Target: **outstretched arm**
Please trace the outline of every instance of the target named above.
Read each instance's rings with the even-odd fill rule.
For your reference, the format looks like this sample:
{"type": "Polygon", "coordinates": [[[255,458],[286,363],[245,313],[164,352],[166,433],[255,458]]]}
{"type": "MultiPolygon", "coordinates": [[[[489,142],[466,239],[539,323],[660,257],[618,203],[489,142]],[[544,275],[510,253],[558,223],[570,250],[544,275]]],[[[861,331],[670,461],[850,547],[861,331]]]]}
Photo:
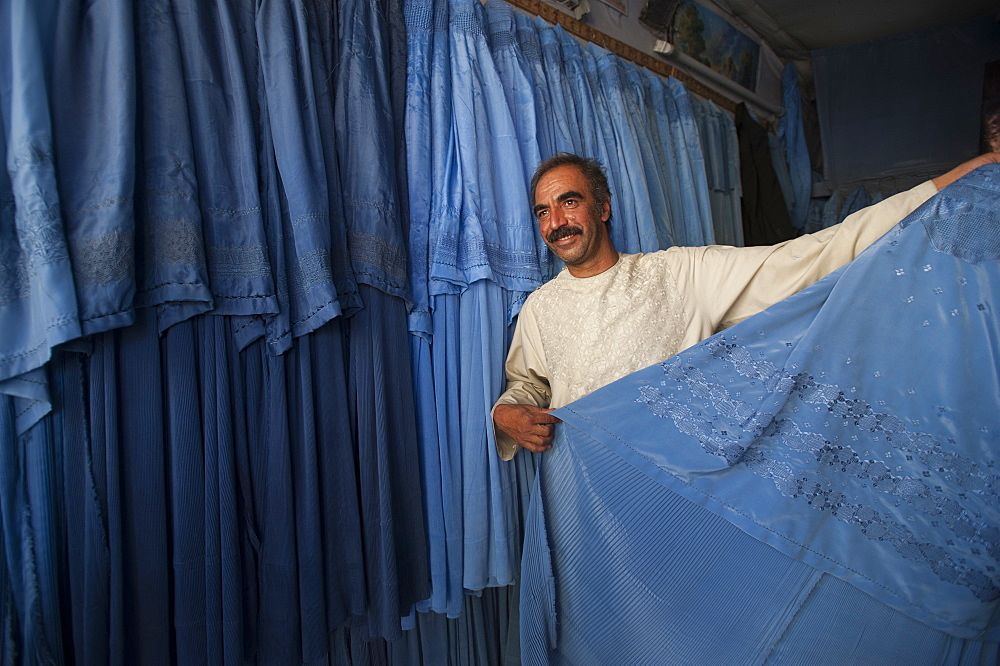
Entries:
{"type": "Polygon", "coordinates": [[[995,163],[1000,163],[1000,153],[996,152],[984,154],[963,163],[942,175],[931,180],[939,190],[940,190],[977,168],[986,164],[995,163]]]}

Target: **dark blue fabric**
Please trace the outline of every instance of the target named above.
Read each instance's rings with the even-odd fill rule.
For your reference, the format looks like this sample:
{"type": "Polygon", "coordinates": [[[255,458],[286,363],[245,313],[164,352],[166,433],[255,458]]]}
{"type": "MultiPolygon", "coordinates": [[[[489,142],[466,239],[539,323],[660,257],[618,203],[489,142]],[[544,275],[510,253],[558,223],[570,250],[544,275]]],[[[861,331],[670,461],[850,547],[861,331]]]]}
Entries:
{"type": "Polygon", "coordinates": [[[399,619],[414,603],[428,596],[429,582],[422,493],[418,471],[417,436],[411,380],[406,374],[399,380],[398,367],[409,368],[409,352],[405,329],[405,310],[401,300],[369,287],[361,286],[365,307],[347,322],[348,384],[349,415],[356,444],[368,601],[362,636],[396,638],[400,630],[399,619]]]}
{"type": "Polygon", "coordinates": [[[299,663],[325,660],[330,632],[349,623],[363,623],[365,636],[398,636],[401,615],[426,592],[426,549],[416,453],[405,312],[408,279],[396,182],[401,114],[387,67],[394,62],[379,3],[294,6],[276,2],[212,4],[157,0],[146,3],[6,3],[0,33],[0,143],[8,170],[0,182],[0,378],[3,395],[3,523],[2,626],[5,655],[48,663],[299,663]],[[388,180],[360,180],[359,165],[388,165],[388,180]],[[44,368],[53,347],[83,334],[98,335],[57,353],[55,364],[44,368]],[[337,135],[337,121],[355,127],[369,118],[373,132],[337,135]],[[366,314],[347,326],[338,320],[365,306],[366,314]],[[378,94],[362,98],[340,76],[378,94]],[[362,211],[381,210],[375,229],[362,211]],[[357,283],[374,285],[363,304],[357,283]]]}
{"type": "Polygon", "coordinates": [[[802,107],[796,67],[794,63],[787,63],[782,74],[782,104],[785,112],[778,120],[778,135],[785,152],[793,193],[790,215],[792,224],[802,230],[807,219],[812,187],[812,170],[803,126],[802,107]]]}
{"type": "Polygon", "coordinates": [[[390,86],[389,29],[385,14],[375,3],[368,0],[346,0],[340,5],[339,48],[335,113],[338,151],[348,233],[348,249],[352,268],[358,281],[375,287],[385,293],[406,300],[410,297],[403,230],[394,159],[397,147],[390,86]]]}
{"type": "Polygon", "coordinates": [[[651,75],[580,44],[563,30],[499,5],[463,0],[350,0],[334,3],[152,1],[128,3],[43,1],[0,4],[0,145],[7,170],[0,178],[0,389],[3,402],[2,548],[3,655],[85,663],[316,663],[339,658],[388,658],[369,642],[400,636],[400,618],[417,605],[452,617],[410,616],[407,625],[426,625],[419,649],[434,658],[494,664],[513,635],[502,587],[516,581],[518,556],[537,457],[525,453],[509,464],[495,457],[488,410],[503,387],[503,361],[520,303],[560,266],[537,235],[525,187],[537,160],[563,149],[594,155],[608,166],[614,193],[616,243],[626,250],[665,245],[681,232],[694,239],[703,203],[686,192],[684,169],[700,169],[695,130],[663,115],[651,75]],[[674,159],[664,161],[667,125],[674,159]],[[331,647],[329,634],[350,635],[331,647]]]}
{"type": "Polygon", "coordinates": [[[663,362],[639,371],[554,412],[564,421],[538,475],[522,566],[521,615],[524,663],[729,663],[773,659],[780,663],[953,663],[997,658],[1000,542],[995,442],[1000,434],[1000,372],[994,343],[1000,330],[995,300],[1000,264],[1000,167],[990,164],[943,190],[851,263],[789,299],[663,362]]]}
{"type": "Polygon", "coordinates": [[[0,69],[0,116],[5,173],[0,178],[0,327],[4,332],[0,354],[0,390],[15,397],[15,430],[20,434],[49,409],[43,376],[34,375],[28,385],[8,380],[44,365],[56,345],[79,336],[83,329],[72,271],[68,234],[60,219],[61,207],[57,180],[51,104],[46,93],[52,78],[57,3],[7,3],[0,7],[0,51],[5,65],[0,69]]]}

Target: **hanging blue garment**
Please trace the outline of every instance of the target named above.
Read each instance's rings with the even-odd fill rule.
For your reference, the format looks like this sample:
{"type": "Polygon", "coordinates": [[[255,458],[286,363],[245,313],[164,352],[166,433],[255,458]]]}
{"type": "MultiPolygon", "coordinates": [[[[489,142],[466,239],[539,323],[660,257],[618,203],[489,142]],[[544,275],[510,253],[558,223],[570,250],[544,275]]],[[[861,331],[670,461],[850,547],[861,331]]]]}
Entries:
{"type": "MultiPolygon", "coordinates": [[[[434,12],[446,11],[446,5],[428,0],[408,0],[403,4],[407,41],[407,67],[405,88],[406,106],[404,139],[406,152],[408,218],[409,277],[412,303],[408,317],[408,326],[411,333],[428,335],[430,331],[429,276],[429,245],[432,199],[434,190],[431,176],[436,155],[442,155],[431,146],[441,143],[442,127],[433,125],[432,114],[449,96],[431,95],[434,85],[448,79],[447,59],[433,57],[441,50],[434,51],[434,36],[442,32],[435,28],[434,12]],[[440,101],[432,106],[432,99],[440,101]]],[[[421,391],[415,390],[419,400],[421,391]]],[[[422,374],[417,370],[416,378],[422,374]]]]}
{"type": "Polygon", "coordinates": [[[405,303],[410,293],[396,169],[398,143],[394,135],[386,17],[373,0],[352,0],[339,5],[339,45],[336,117],[337,145],[351,262],[364,307],[344,324],[348,364],[348,396],[357,457],[368,590],[368,607],[360,635],[399,637],[400,619],[414,603],[429,596],[428,560],[423,503],[418,467],[417,432],[405,303]]]}
{"type": "Polygon", "coordinates": [[[297,555],[299,600],[297,614],[301,619],[301,660],[306,663],[318,661],[328,653],[328,633],[364,612],[365,589],[363,541],[355,470],[348,467],[357,459],[350,447],[350,420],[345,412],[347,403],[338,326],[330,324],[305,337],[290,350],[285,366],[288,413],[291,476],[294,496],[295,548],[297,555]]]}
{"type": "MultiPolygon", "coordinates": [[[[322,562],[310,561],[321,584],[317,581],[318,592],[325,594],[326,627],[316,626],[318,640],[320,629],[327,633],[363,614],[365,607],[365,585],[362,519],[358,497],[357,457],[350,429],[342,322],[335,320],[299,340],[288,363],[293,366],[298,385],[290,400],[300,416],[290,420],[301,432],[292,435],[303,451],[293,459],[297,466],[295,477],[302,480],[299,486],[316,494],[315,498],[305,498],[315,504],[317,512],[306,517],[314,523],[302,527],[315,533],[309,537],[318,540],[305,554],[308,558],[321,554],[322,562]]],[[[303,608],[303,612],[320,613],[317,599],[313,608],[303,608]]]]}
{"type": "MultiPolygon", "coordinates": [[[[266,192],[257,179],[257,84],[255,63],[249,60],[252,47],[245,42],[253,39],[251,8],[219,4],[210,6],[189,0],[175,0],[170,10],[176,25],[194,158],[193,164],[180,164],[190,181],[196,181],[201,220],[201,229],[213,298],[213,313],[231,315],[272,314],[278,312],[275,281],[269,257],[262,192],[266,192]],[[220,116],[225,118],[225,131],[220,131],[220,116]]],[[[163,103],[152,99],[147,103],[163,103]]]]}
{"type": "Polygon", "coordinates": [[[440,295],[433,298],[433,336],[430,346],[414,340],[418,373],[430,379],[418,413],[422,440],[422,467],[428,495],[429,535],[434,580],[431,599],[416,606],[419,611],[429,610],[457,618],[464,610],[464,591],[512,583],[516,579],[521,527],[516,469],[498,459],[492,439],[491,406],[502,389],[506,334],[515,294],[488,281],[476,281],[460,295],[440,295]]]}
{"type": "Polygon", "coordinates": [[[142,74],[138,80],[136,190],[136,306],[156,307],[159,331],[164,331],[175,323],[210,310],[214,304],[206,257],[194,144],[195,138],[188,112],[180,38],[175,22],[160,19],[172,11],[170,0],[156,0],[139,4],[136,8],[138,25],[144,26],[136,47],[137,67],[142,74]]]}
{"type": "MultiPolygon", "coordinates": [[[[559,142],[553,123],[555,119],[548,81],[544,64],[539,32],[540,26],[539,22],[519,12],[513,12],[517,49],[524,62],[525,72],[534,101],[536,128],[535,134],[540,158],[549,156],[560,150],[557,146],[559,142]]],[[[533,174],[534,169],[529,173],[533,174]]]]}
{"type": "Polygon", "coordinates": [[[658,138],[655,120],[648,115],[648,106],[647,91],[644,84],[647,74],[630,63],[621,62],[619,74],[623,84],[623,97],[627,106],[630,110],[627,117],[631,123],[640,155],[651,212],[650,219],[640,222],[651,227],[658,238],[657,249],[665,249],[675,244],[678,236],[677,223],[672,220],[667,200],[664,169],[664,161],[658,153],[656,142],[658,138]]]}
{"type": "Polygon", "coordinates": [[[676,162],[672,167],[676,172],[678,188],[672,195],[679,200],[683,213],[680,218],[683,224],[688,245],[709,245],[715,243],[706,167],[706,160],[692,106],[692,97],[681,82],[669,77],[664,83],[664,102],[671,128],[670,137],[673,144],[676,162]]]}
{"type": "Polygon", "coordinates": [[[658,250],[660,239],[650,222],[653,218],[653,210],[647,191],[647,185],[641,162],[641,152],[635,130],[628,118],[632,110],[626,99],[631,87],[623,79],[618,58],[593,44],[589,48],[596,61],[601,93],[607,102],[616,148],[610,156],[611,162],[605,166],[623,191],[616,206],[617,215],[611,227],[625,233],[624,243],[615,247],[623,252],[648,252],[658,250]]]}
{"type": "Polygon", "coordinates": [[[312,333],[301,337],[287,354],[273,357],[261,338],[230,361],[234,385],[247,387],[238,397],[236,426],[247,423],[234,452],[240,481],[239,512],[243,517],[243,560],[246,654],[261,663],[314,662],[326,656],[328,632],[365,613],[366,589],[357,475],[347,404],[344,358],[338,319],[312,333]]]}
{"type": "Polygon", "coordinates": [[[1000,382],[993,344],[1000,329],[995,294],[1000,272],[1000,166],[990,165],[947,187],[847,266],[764,312],[671,358],[635,373],[555,412],[563,421],[538,475],[522,567],[521,622],[523,663],[923,663],[979,663],[997,659],[1000,537],[996,442],[1000,434],[1000,382]]]}
{"type": "Polygon", "coordinates": [[[364,641],[350,628],[340,629],[331,636],[331,655],[327,663],[333,666],[402,666],[479,664],[500,666],[519,664],[516,639],[516,587],[485,589],[480,596],[465,596],[462,617],[448,618],[441,614],[423,613],[417,615],[414,628],[407,630],[400,639],[389,641],[382,640],[364,641]]]}
{"type": "Polygon", "coordinates": [[[365,307],[347,321],[348,395],[351,423],[356,450],[368,596],[366,616],[361,630],[364,637],[399,637],[400,619],[414,603],[427,597],[429,592],[428,559],[419,469],[413,389],[409,372],[410,366],[405,307],[402,301],[366,285],[360,286],[365,307]]]}
{"type": "Polygon", "coordinates": [[[678,170],[679,157],[676,153],[667,108],[668,101],[664,97],[664,86],[660,77],[650,75],[643,78],[642,84],[645,89],[647,123],[651,138],[652,149],[662,171],[661,175],[666,193],[666,205],[665,220],[672,233],[675,243],[679,241],[683,243],[685,239],[684,216],[678,170]]]}
{"type": "MultiPolygon", "coordinates": [[[[569,79],[564,65],[560,45],[564,31],[559,25],[552,26],[539,17],[535,21],[538,32],[544,78],[548,85],[548,96],[551,101],[552,126],[554,143],[553,147],[556,152],[580,152],[584,140],[577,122],[579,115],[573,80],[569,79]]],[[[542,153],[543,158],[550,155],[542,153]]],[[[542,80],[538,78],[536,85],[542,80]]]]}
{"type": "MultiPolygon", "coordinates": [[[[394,638],[400,633],[400,619],[412,604],[429,596],[428,556],[417,449],[413,445],[418,437],[404,301],[410,299],[402,207],[399,201],[396,149],[400,146],[392,116],[393,99],[386,14],[374,3],[364,0],[340,5],[338,76],[336,115],[337,145],[351,263],[365,308],[345,323],[350,416],[356,452],[367,586],[367,608],[359,634],[394,638]]],[[[424,269],[428,259],[415,258],[424,269]]],[[[420,212],[419,201],[412,209],[420,212]]],[[[413,177],[414,185],[424,182],[413,177]]],[[[426,283],[419,288],[426,294],[426,283]]]]}
{"type": "MultiPolygon", "coordinates": [[[[522,161],[523,173],[529,178],[540,161],[537,132],[538,122],[535,111],[534,97],[527,67],[517,46],[514,12],[511,6],[501,0],[489,0],[485,5],[490,50],[518,139],[518,151],[522,161]]],[[[523,185],[528,187],[528,178],[523,185]]]]}
{"type": "MultiPolygon", "coordinates": [[[[58,376],[54,383],[69,405],[35,427],[54,421],[61,436],[59,444],[66,458],[59,493],[65,495],[67,515],[83,518],[82,530],[69,531],[68,547],[84,559],[68,571],[59,571],[61,581],[74,596],[61,602],[81,606],[73,615],[78,622],[66,635],[82,636],[85,631],[94,631],[72,647],[74,653],[88,659],[105,658],[109,664],[169,663],[171,646],[169,530],[167,518],[164,440],[166,432],[160,411],[149,409],[161,401],[155,314],[145,309],[134,326],[101,334],[94,339],[93,351],[78,366],[74,360],[61,365],[77,383],[70,384],[58,376]],[[82,392],[85,402],[76,396],[82,392]]],[[[66,530],[63,516],[53,514],[49,528],[58,531],[66,530]]],[[[58,543],[54,533],[40,543],[58,543]]]]}
{"type": "MultiPolygon", "coordinates": [[[[0,345],[0,392],[13,397],[14,432],[20,436],[51,409],[43,375],[16,378],[37,369],[47,362],[54,346],[79,336],[83,329],[57,180],[52,107],[47,93],[53,82],[55,28],[58,17],[56,2],[8,3],[0,7],[0,56],[7,65],[0,69],[0,145],[6,168],[0,178],[0,330],[5,331],[0,345]]],[[[99,202],[104,189],[92,201],[99,202]]],[[[120,153],[127,162],[127,151],[120,153]]],[[[114,189],[117,180],[107,187],[114,189]]],[[[115,44],[108,51],[116,52],[115,44]]]]}
{"type": "Polygon", "coordinates": [[[462,447],[462,495],[464,555],[463,584],[467,590],[481,590],[486,587],[509,585],[517,581],[521,527],[518,511],[517,483],[513,466],[505,464],[496,454],[491,411],[493,404],[505,386],[506,331],[517,294],[489,282],[481,281],[470,286],[459,299],[458,326],[462,353],[458,385],[461,389],[459,409],[462,447]]]}
{"type": "Polygon", "coordinates": [[[797,228],[802,229],[808,216],[812,187],[812,170],[803,125],[802,106],[795,63],[788,62],[784,68],[782,75],[782,104],[785,112],[778,120],[778,136],[785,151],[792,193],[790,211],[791,222],[797,228]]]}
{"type": "Polygon", "coordinates": [[[133,34],[133,11],[130,3],[112,3],[100,7],[80,1],[58,3],[52,33],[51,77],[44,88],[50,96],[54,154],[58,184],[61,221],[69,242],[83,334],[94,333],[130,324],[136,294],[134,237],[136,100],[136,44],[133,34]]]}
{"type": "MultiPolygon", "coordinates": [[[[66,554],[66,568],[59,573],[62,579],[61,602],[70,609],[63,619],[70,624],[68,634],[72,642],[64,647],[75,663],[112,663],[109,640],[113,635],[109,630],[109,576],[110,556],[105,519],[106,514],[97,492],[94,450],[87,427],[86,404],[80,387],[84,384],[85,352],[64,352],[54,355],[52,372],[53,400],[62,408],[53,414],[53,429],[60,467],[56,495],[61,500],[66,554]]],[[[12,647],[17,644],[12,640],[8,645],[12,647]]]]}
{"type": "Polygon", "coordinates": [[[291,337],[311,332],[342,313],[359,308],[357,289],[350,267],[333,123],[334,107],[333,82],[342,80],[339,73],[334,77],[336,21],[329,7],[264,1],[257,8],[254,34],[259,45],[261,115],[267,126],[263,136],[273,145],[263,145],[274,152],[261,159],[268,196],[269,250],[283,282],[278,285],[282,311],[270,319],[268,335],[273,354],[289,350],[291,337]]]}
{"type": "Polygon", "coordinates": [[[433,611],[457,618],[463,610],[463,530],[460,421],[453,416],[459,413],[460,389],[458,378],[461,350],[457,307],[459,296],[442,294],[433,298],[433,344],[421,347],[418,358],[424,391],[421,402],[427,406],[419,412],[422,418],[421,428],[424,483],[430,493],[436,494],[433,503],[428,503],[428,513],[438,506],[441,514],[430,526],[429,539],[433,561],[433,593],[428,601],[417,605],[419,611],[433,611]]]}
{"type": "Polygon", "coordinates": [[[377,288],[387,294],[406,300],[410,298],[405,245],[395,170],[397,142],[394,131],[389,71],[390,58],[386,17],[374,0],[348,0],[338,6],[340,39],[336,71],[337,83],[335,112],[337,147],[348,228],[348,245],[350,260],[357,281],[377,288]]]}
{"type": "Polygon", "coordinates": [[[489,279],[508,289],[529,292],[541,283],[536,248],[538,234],[528,203],[514,126],[502,92],[502,87],[486,43],[482,5],[472,0],[449,0],[450,19],[449,28],[452,82],[451,88],[454,131],[451,185],[458,190],[458,227],[439,229],[432,251],[432,279],[453,284],[461,289],[479,279],[489,279]]]}
{"type": "Polygon", "coordinates": [[[449,430],[439,431],[438,412],[448,409],[439,390],[432,353],[431,338],[441,331],[432,312],[432,293],[436,288],[431,285],[431,248],[437,236],[437,228],[457,225],[457,208],[446,202],[459,194],[447,183],[451,130],[451,95],[445,93],[451,86],[448,29],[448,3],[428,0],[407,0],[404,6],[407,25],[408,55],[406,135],[410,222],[409,226],[410,276],[414,303],[409,313],[410,345],[412,361],[420,477],[423,488],[430,587],[428,597],[418,603],[417,608],[457,616],[461,611],[461,556],[459,494],[456,488],[457,476],[452,475],[449,430]]]}
{"type": "MultiPolygon", "coordinates": [[[[614,136],[605,98],[600,89],[595,60],[590,51],[582,48],[577,40],[558,25],[554,30],[561,46],[561,55],[566,73],[566,81],[574,98],[576,111],[575,121],[579,127],[583,143],[573,149],[579,154],[597,159],[606,169],[610,169],[612,162],[611,157],[615,152],[614,136]]],[[[614,220],[620,213],[619,203],[623,184],[611,177],[609,184],[612,195],[611,205],[612,211],[611,234],[616,247],[622,247],[626,237],[623,228],[614,220]]],[[[561,268],[561,262],[555,261],[556,265],[561,268]]]]}
{"type": "MultiPolygon", "coordinates": [[[[431,198],[415,201],[430,218],[412,216],[411,237],[427,246],[428,257],[411,245],[415,265],[414,280],[424,280],[422,264],[429,264],[426,281],[418,290],[429,295],[428,315],[411,316],[410,324],[420,336],[410,344],[415,361],[422,476],[427,493],[432,589],[430,598],[416,607],[457,616],[463,612],[463,592],[514,581],[519,523],[511,494],[515,484],[512,469],[491,458],[486,432],[489,408],[501,388],[505,333],[522,295],[540,283],[539,256],[544,256],[527,200],[527,181],[516,128],[504,94],[501,75],[487,46],[481,5],[464,1],[435,5],[431,54],[432,78],[438,72],[450,74],[445,86],[454,96],[426,114],[414,99],[412,126],[431,131],[431,139],[413,136],[414,144],[431,148],[430,155],[412,151],[411,188],[430,180],[431,198]],[[433,62],[449,58],[438,68],[433,62]]],[[[408,16],[414,26],[427,26],[427,9],[416,3],[409,5],[408,16]]],[[[425,85],[411,78],[410,96],[425,85]]],[[[423,36],[417,31],[411,46],[418,51],[423,36]]],[[[509,71],[511,83],[527,80],[509,71]]]]}
{"type": "MultiPolygon", "coordinates": [[[[160,345],[148,329],[143,336],[147,344],[152,344],[159,358],[146,363],[146,367],[156,369],[154,386],[158,387],[143,414],[162,420],[164,483],[168,485],[163,509],[168,511],[169,552],[174,577],[170,588],[172,617],[164,622],[165,627],[174,627],[177,660],[192,663],[237,663],[243,656],[243,631],[247,619],[244,596],[243,549],[247,544],[243,530],[246,524],[240,500],[237,447],[240,433],[238,383],[232,380],[234,350],[227,322],[217,317],[200,317],[177,324],[166,331],[160,345]]],[[[134,373],[138,364],[124,368],[123,377],[134,373]]],[[[134,528],[140,535],[150,530],[148,525],[134,528]]]]}
{"type": "Polygon", "coordinates": [[[566,76],[566,83],[572,92],[576,114],[572,120],[579,125],[582,143],[574,149],[582,155],[596,158],[604,165],[609,165],[609,145],[613,145],[613,137],[606,136],[606,120],[602,115],[606,107],[595,77],[592,77],[588,69],[596,76],[596,70],[591,53],[581,47],[580,43],[560,26],[556,26],[553,31],[561,46],[561,57],[566,76]],[[592,67],[587,66],[588,61],[592,67]]]}
{"type": "Polygon", "coordinates": [[[842,207],[840,213],[842,220],[848,216],[871,205],[873,203],[871,198],[864,186],[857,186],[845,199],[842,207]]]}
{"type": "Polygon", "coordinates": [[[61,592],[60,552],[57,525],[63,507],[59,496],[52,489],[58,487],[61,468],[57,438],[50,419],[43,419],[22,435],[17,434],[13,398],[0,395],[0,548],[0,612],[2,612],[0,654],[5,663],[64,663],[67,649],[60,634],[61,592]]]}
{"type": "MultiPolygon", "coordinates": [[[[511,6],[502,0],[490,0],[486,5],[490,48],[517,137],[519,154],[525,180],[522,188],[527,191],[531,177],[541,160],[535,104],[535,97],[528,67],[517,46],[514,12],[511,6]]],[[[555,274],[554,258],[538,234],[534,234],[537,259],[544,280],[555,274]]]]}
{"type": "Polygon", "coordinates": [[[739,158],[738,143],[733,116],[710,101],[692,97],[691,101],[703,152],[708,183],[711,214],[716,243],[743,247],[742,215],[741,210],[741,189],[739,179],[739,158]]]}

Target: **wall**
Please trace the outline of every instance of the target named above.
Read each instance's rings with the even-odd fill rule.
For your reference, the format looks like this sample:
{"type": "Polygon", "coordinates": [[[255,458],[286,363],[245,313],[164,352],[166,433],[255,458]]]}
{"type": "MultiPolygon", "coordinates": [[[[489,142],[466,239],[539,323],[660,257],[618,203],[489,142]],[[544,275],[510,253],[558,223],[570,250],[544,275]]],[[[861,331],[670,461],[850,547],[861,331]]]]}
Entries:
{"type": "Polygon", "coordinates": [[[813,53],[817,101],[823,146],[824,177],[835,188],[845,189],[862,181],[883,185],[885,189],[896,189],[937,174],[979,153],[984,64],[1000,58],[1000,26],[992,15],[952,25],[813,53]]]}

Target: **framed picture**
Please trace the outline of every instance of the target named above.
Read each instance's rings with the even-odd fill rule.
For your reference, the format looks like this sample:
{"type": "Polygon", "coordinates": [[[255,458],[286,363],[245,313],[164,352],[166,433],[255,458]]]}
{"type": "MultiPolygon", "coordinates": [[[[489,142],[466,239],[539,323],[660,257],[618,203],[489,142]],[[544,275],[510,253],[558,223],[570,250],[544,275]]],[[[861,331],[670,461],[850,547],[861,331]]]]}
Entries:
{"type": "Polygon", "coordinates": [[[685,54],[731,79],[749,90],[756,89],[759,55],[759,44],[735,28],[724,18],[691,0],[681,0],[677,5],[670,27],[670,41],[685,54]]]}

